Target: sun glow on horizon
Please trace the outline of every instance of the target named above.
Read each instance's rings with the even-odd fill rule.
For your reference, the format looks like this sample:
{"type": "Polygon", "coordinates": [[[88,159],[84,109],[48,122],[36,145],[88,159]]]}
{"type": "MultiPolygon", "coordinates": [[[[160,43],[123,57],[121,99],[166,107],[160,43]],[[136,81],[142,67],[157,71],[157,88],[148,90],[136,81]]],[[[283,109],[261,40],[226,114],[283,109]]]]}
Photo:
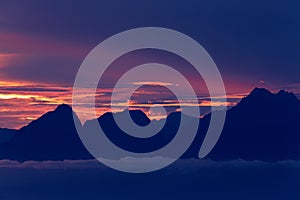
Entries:
{"type": "MultiPolygon", "coordinates": [[[[72,104],[72,87],[65,87],[47,84],[41,84],[29,82],[0,81],[0,127],[7,128],[20,128],[25,125],[38,118],[47,112],[54,110],[59,104],[72,104]]],[[[98,89],[95,97],[96,103],[96,116],[91,117],[89,111],[89,107],[94,98],[90,93],[82,93],[83,97],[88,97],[88,102],[82,102],[81,106],[83,111],[82,113],[75,113],[78,115],[82,115],[84,119],[89,120],[102,115],[108,112],[121,112],[126,108],[142,110],[151,120],[158,120],[166,117],[168,113],[177,111],[180,109],[180,105],[178,101],[169,96],[169,93],[163,93],[159,90],[143,89],[137,90],[133,96],[134,98],[126,102],[118,101],[111,102],[110,96],[113,89],[107,88],[105,89],[98,89]],[[168,110],[166,113],[162,113],[156,108],[163,107],[168,110]]],[[[222,97],[210,97],[205,95],[197,97],[199,99],[191,99],[188,97],[183,98],[180,103],[184,107],[195,107],[208,108],[211,106],[223,106],[230,107],[235,105],[245,95],[239,94],[233,94],[227,96],[228,101],[224,102],[217,100],[222,97]]],[[[127,88],[123,88],[117,91],[117,95],[121,96],[129,90],[127,88]]]]}

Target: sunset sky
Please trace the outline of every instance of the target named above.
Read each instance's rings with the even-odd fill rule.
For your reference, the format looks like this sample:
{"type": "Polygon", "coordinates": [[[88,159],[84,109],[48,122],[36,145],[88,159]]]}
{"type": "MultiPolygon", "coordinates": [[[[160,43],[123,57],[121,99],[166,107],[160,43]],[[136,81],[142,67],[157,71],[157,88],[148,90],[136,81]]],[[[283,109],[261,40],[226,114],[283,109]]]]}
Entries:
{"type": "MultiPolygon", "coordinates": [[[[217,65],[223,77],[228,95],[228,101],[227,106],[232,106],[255,87],[265,87],[273,91],[285,89],[300,95],[300,20],[299,9],[300,3],[296,1],[264,1],[256,0],[247,2],[235,0],[225,1],[221,0],[200,2],[196,1],[147,1],[97,1],[93,2],[79,1],[45,1],[29,0],[25,2],[12,0],[8,1],[0,1],[0,127],[13,128],[20,128],[44,113],[53,109],[59,104],[65,103],[71,104],[72,87],[77,71],[86,55],[100,42],[113,35],[132,28],[151,26],[170,28],[186,34],[198,41],[209,53],[217,65]]],[[[109,106],[109,98],[114,82],[130,67],[149,62],[158,62],[167,64],[182,72],[191,82],[196,89],[199,97],[199,102],[191,102],[187,97],[186,104],[190,106],[208,107],[210,103],[205,85],[200,76],[192,73],[191,66],[183,60],[167,52],[151,50],[133,52],[117,60],[106,73],[104,79],[105,85],[97,91],[97,103],[99,115],[107,111],[109,106]]],[[[132,99],[132,107],[147,110],[148,105],[154,103],[167,105],[176,111],[176,102],[168,90],[149,84],[141,88],[132,99]]],[[[115,105],[116,110],[121,110],[122,106],[115,105]]],[[[123,88],[119,93],[126,92],[127,88],[123,88]]]]}

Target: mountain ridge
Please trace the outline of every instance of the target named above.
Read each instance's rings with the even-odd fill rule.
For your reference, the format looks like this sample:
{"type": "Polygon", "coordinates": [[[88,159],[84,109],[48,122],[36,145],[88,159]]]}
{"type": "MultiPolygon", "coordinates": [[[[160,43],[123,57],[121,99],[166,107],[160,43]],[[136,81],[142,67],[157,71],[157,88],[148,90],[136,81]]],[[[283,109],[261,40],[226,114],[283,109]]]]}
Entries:
{"type": "MultiPolygon", "coordinates": [[[[300,149],[296,147],[300,145],[300,101],[293,93],[282,90],[277,93],[273,93],[263,88],[255,88],[235,106],[231,108],[227,111],[227,116],[222,134],[214,149],[207,157],[214,160],[223,160],[238,159],[271,161],[292,159],[293,160],[300,160],[300,149]]],[[[80,122],[70,106],[66,104],[61,104],[53,111],[48,112],[15,132],[12,139],[4,144],[0,145],[0,159],[9,159],[22,161],[31,160],[38,160],[91,159],[93,158],[84,147],[77,133],[73,120],[73,113],[76,121],[80,122]]],[[[89,120],[80,127],[89,132],[88,124],[97,120],[104,129],[107,137],[114,143],[124,149],[139,153],[153,151],[162,147],[170,142],[175,136],[180,120],[180,113],[171,113],[164,119],[157,121],[157,124],[165,120],[166,126],[156,135],[150,138],[142,139],[129,136],[120,130],[113,119],[112,113],[108,112],[93,120],[89,120]]],[[[183,154],[182,158],[197,158],[210,121],[210,114],[208,114],[199,120],[200,125],[195,139],[187,151],[183,154]]],[[[141,110],[130,110],[129,112],[133,120],[140,126],[145,126],[150,123],[150,119],[141,110]]],[[[116,113],[121,116],[124,112],[116,113]]]]}

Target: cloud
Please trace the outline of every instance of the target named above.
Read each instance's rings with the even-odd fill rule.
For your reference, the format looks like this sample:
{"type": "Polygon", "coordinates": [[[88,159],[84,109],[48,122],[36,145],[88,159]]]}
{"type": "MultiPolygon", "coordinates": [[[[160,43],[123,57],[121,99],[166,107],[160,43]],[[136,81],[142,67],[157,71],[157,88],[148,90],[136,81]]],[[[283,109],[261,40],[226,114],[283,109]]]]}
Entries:
{"type": "Polygon", "coordinates": [[[52,83],[69,84],[73,82],[76,72],[82,61],[89,51],[89,47],[83,44],[79,44],[74,41],[70,42],[56,39],[42,35],[37,35],[20,32],[13,30],[6,31],[0,30],[0,41],[1,45],[0,54],[0,63],[1,71],[0,76],[1,80],[8,80],[27,81],[43,83],[52,83]]]}
{"type": "MultiPolygon", "coordinates": [[[[122,31],[136,27],[154,26],[170,28],[186,33],[204,45],[216,62],[226,80],[235,79],[239,83],[238,88],[257,84],[257,73],[262,77],[266,77],[267,82],[294,82],[299,80],[299,61],[297,57],[298,48],[297,43],[300,30],[298,25],[299,17],[298,6],[293,5],[294,3],[289,1],[283,5],[277,2],[271,4],[267,1],[263,2],[257,0],[245,3],[237,2],[225,3],[219,0],[213,3],[209,1],[201,2],[185,3],[181,1],[175,1],[171,4],[166,2],[156,1],[143,2],[135,1],[131,4],[125,1],[120,2],[96,1],[87,3],[82,1],[74,2],[67,1],[59,2],[42,2],[31,0],[22,3],[14,1],[1,1],[0,12],[0,20],[1,26],[0,33],[1,53],[17,53],[17,51],[47,55],[43,63],[51,62],[50,53],[53,60],[62,55],[71,59],[55,64],[59,66],[69,67],[68,72],[72,75],[83,60],[71,61],[77,56],[82,58],[97,44],[110,36],[122,31]],[[277,48],[271,46],[276,42],[277,48]],[[260,20],[263,15],[264,20],[260,20]],[[285,52],[280,51],[285,48],[285,52]]],[[[23,60],[27,63],[21,67],[33,65],[32,69],[39,71],[39,67],[43,66],[41,62],[34,63],[23,60]]],[[[70,83],[73,77],[68,78],[67,72],[64,77],[52,77],[52,81],[63,81],[67,78],[70,83]]],[[[43,80],[27,75],[16,77],[20,79],[43,80]]],[[[9,72],[10,77],[13,77],[13,72],[9,72]]],[[[52,63],[53,68],[58,68],[52,63]]]]}
{"type": "Polygon", "coordinates": [[[36,85],[38,86],[33,85],[29,85],[27,86],[23,86],[7,87],[3,86],[5,87],[0,86],[0,91],[7,91],[12,92],[10,91],[19,92],[69,92],[70,90],[70,88],[60,87],[56,87],[44,85],[36,85]]]}
{"type": "Polygon", "coordinates": [[[92,168],[99,168],[99,166],[101,166],[97,160],[75,160],[55,161],[46,161],[42,162],[32,161],[27,161],[22,163],[15,161],[5,160],[1,160],[0,163],[0,168],[24,168],[43,169],[61,169],[70,168],[68,169],[77,168],[87,168],[85,169],[92,168]]]}
{"type": "MultiPolygon", "coordinates": [[[[294,161],[290,160],[274,162],[252,161],[239,160],[223,161],[215,161],[204,159],[199,160],[197,159],[181,159],[176,161],[167,168],[167,170],[193,173],[207,169],[220,168],[236,169],[249,168],[264,168],[283,167],[300,169],[300,161],[294,161]]],[[[16,161],[4,160],[0,160],[0,168],[22,168],[45,169],[105,169],[109,169],[97,160],[75,160],[53,161],[45,161],[41,162],[35,161],[28,161],[21,163],[16,161]]],[[[131,168],[139,163],[142,159],[145,164],[150,165],[155,165],[155,163],[159,163],[163,162],[169,158],[157,157],[151,158],[133,158],[127,157],[120,160],[116,161],[119,162],[126,168],[131,168]]],[[[112,163],[117,162],[114,160],[105,160],[112,163]]]]}
{"type": "MultiPolygon", "coordinates": [[[[132,174],[122,173],[111,169],[103,165],[96,161],[56,161],[19,163],[10,161],[0,161],[0,169],[1,178],[0,181],[0,199],[43,199],[47,200],[60,199],[140,199],[146,200],[161,199],[205,199],[229,199],[233,200],[248,199],[270,199],[274,200],[291,199],[297,199],[299,196],[299,172],[300,168],[299,161],[284,161],[276,163],[268,163],[257,161],[252,162],[239,160],[223,162],[218,162],[207,160],[180,160],[164,169],[152,173],[142,174],[132,174]]],[[[134,161],[129,159],[125,162],[134,164],[134,161]]]]}
{"type": "MultiPolygon", "coordinates": [[[[283,5],[276,3],[262,2],[257,0],[245,3],[235,2],[230,4],[220,0],[213,3],[208,1],[189,4],[179,1],[175,1],[171,4],[167,2],[155,1],[144,2],[136,1],[132,5],[125,1],[115,2],[111,1],[77,2],[66,1],[60,2],[43,2],[32,0],[23,2],[11,1],[0,1],[0,68],[0,80],[20,82],[27,81],[42,84],[72,86],[78,69],[84,58],[95,46],[105,39],[115,34],[135,27],[154,26],[170,28],[186,33],[204,46],[217,64],[225,81],[227,92],[244,92],[258,83],[262,76],[271,85],[278,82],[284,86],[298,81],[300,73],[297,42],[300,30],[298,25],[299,17],[298,7],[289,2],[283,5]],[[260,20],[263,15],[265,20],[260,20]],[[275,42],[277,47],[273,48],[275,42]]],[[[157,62],[171,66],[187,77],[193,84],[197,90],[197,95],[207,92],[205,85],[200,75],[196,75],[187,61],[162,51],[148,51],[144,52],[133,52],[134,56],[127,55],[116,61],[104,80],[103,87],[111,88],[114,82],[118,78],[131,67],[148,62],[157,62]]],[[[2,87],[1,94],[10,94],[10,102],[1,99],[1,104],[9,107],[16,112],[23,107],[33,108],[37,107],[44,112],[54,108],[54,104],[70,102],[70,94],[64,94],[64,88],[29,86],[18,86],[14,87],[2,87]],[[17,106],[21,102],[12,95],[24,95],[26,91],[35,97],[28,99],[17,106]],[[34,96],[43,92],[49,95],[42,94],[43,99],[34,96]],[[12,104],[17,108],[13,109],[12,104]]],[[[172,99],[158,90],[147,93],[154,96],[158,94],[165,100],[172,99]]],[[[14,126],[9,115],[9,124],[2,116],[0,126],[14,126]]],[[[105,94],[96,103],[101,106],[108,101],[105,94]]],[[[37,117],[35,109],[32,116],[20,116],[21,119],[37,117]]],[[[209,99],[200,99],[201,104],[207,107],[209,99]]],[[[228,99],[231,106],[241,98],[228,99]]],[[[99,113],[107,112],[107,105],[99,109],[99,113]]],[[[171,83],[160,82],[161,85],[170,86],[171,83]]],[[[153,86],[154,82],[146,82],[153,86]]],[[[295,91],[300,89],[294,86],[295,91]]],[[[140,92],[146,94],[147,90],[140,92]]],[[[0,110],[6,109],[1,106],[0,110]]]]}
{"type": "Polygon", "coordinates": [[[177,84],[170,83],[166,82],[152,81],[144,81],[146,82],[141,81],[139,82],[132,82],[133,85],[137,85],[141,86],[145,85],[154,86],[180,86],[177,84]]]}
{"type": "Polygon", "coordinates": [[[34,119],[36,119],[47,112],[55,109],[56,106],[63,103],[71,103],[71,87],[61,87],[50,85],[34,85],[30,83],[10,82],[0,82],[0,127],[13,128],[19,128],[26,125],[34,119]]]}

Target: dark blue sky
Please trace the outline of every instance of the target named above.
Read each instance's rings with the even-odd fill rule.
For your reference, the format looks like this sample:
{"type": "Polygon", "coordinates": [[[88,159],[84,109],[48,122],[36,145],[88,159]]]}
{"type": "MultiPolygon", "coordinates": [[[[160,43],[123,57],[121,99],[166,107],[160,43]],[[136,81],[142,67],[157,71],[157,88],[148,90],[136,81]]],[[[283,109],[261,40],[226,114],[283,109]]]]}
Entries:
{"type": "MultiPolygon", "coordinates": [[[[155,26],[173,29],[188,35],[198,41],[209,53],[217,65],[223,77],[228,94],[248,93],[255,87],[265,87],[275,92],[280,89],[287,89],[296,93],[300,94],[300,1],[293,0],[281,1],[263,1],[259,0],[247,1],[232,0],[190,1],[133,1],[48,1],[30,0],[26,1],[2,0],[0,4],[0,105],[0,126],[11,127],[20,127],[61,103],[70,103],[71,92],[76,73],[85,57],[94,47],[107,38],[122,31],[139,27],[155,26]],[[49,89],[53,92],[44,92],[49,89]]],[[[176,66],[184,70],[186,66],[172,58],[156,52],[150,55],[139,52],[124,60],[118,60],[118,71],[112,70],[113,74],[106,77],[107,83],[125,68],[144,59],[144,61],[159,61],[176,66]]],[[[186,69],[187,74],[195,75],[186,69]]],[[[190,78],[197,82],[198,78],[190,78]]]]}
{"type": "Polygon", "coordinates": [[[192,37],[202,44],[211,55],[220,69],[225,80],[229,83],[233,80],[243,85],[256,85],[262,80],[269,86],[277,87],[300,83],[300,62],[299,58],[300,48],[300,1],[233,1],[147,1],[41,1],[35,1],[31,0],[26,2],[18,1],[0,1],[0,33],[32,38],[23,43],[24,45],[7,44],[0,36],[0,53],[17,52],[31,54],[26,57],[19,56],[20,62],[12,62],[1,70],[1,77],[34,81],[57,82],[61,83],[65,82],[72,83],[76,72],[86,54],[96,45],[108,37],[121,31],[133,28],[147,26],[160,26],[180,31],[192,37]],[[53,48],[59,48],[60,43],[75,49],[72,53],[49,50],[41,51],[54,41],[53,48]],[[30,48],[30,42],[37,42],[36,48],[30,48]],[[61,73],[56,72],[58,65],[61,73]]]}

